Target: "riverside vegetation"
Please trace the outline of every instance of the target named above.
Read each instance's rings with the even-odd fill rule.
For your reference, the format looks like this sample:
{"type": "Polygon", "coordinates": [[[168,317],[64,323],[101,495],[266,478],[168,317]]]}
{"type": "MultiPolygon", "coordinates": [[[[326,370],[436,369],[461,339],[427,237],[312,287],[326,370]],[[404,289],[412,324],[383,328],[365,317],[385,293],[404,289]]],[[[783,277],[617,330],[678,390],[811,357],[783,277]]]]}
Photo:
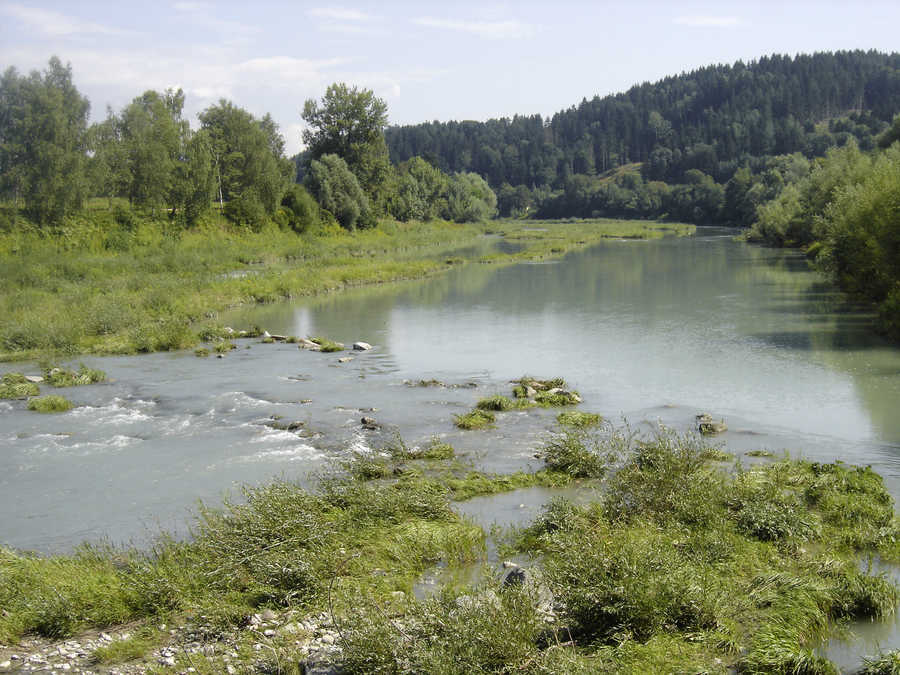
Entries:
{"type": "Polygon", "coordinates": [[[537,233],[521,221],[496,221],[486,225],[442,222],[411,223],[383,220],[377,227],[352,232],[327,224],[302,234],[272,224],[256,232],[212,216],[194,228],[172,230],[166,221],[132,214],[123,223],[116,219],[116,210],[99,205],[89,218],[52,232],[37,228],[21,228],[0,234],[0,359],[27,359],[46,354],[126,354],[188,348],[202,341],[216,341],[228,337],[217,317],[220,311],[244,303],[266,303],[363,284],[426,277],[468,262],[498,263],[562,256],[565,252],[612,237],[659,237],[666,233],[689,234],[693,226],[635,221],[594,220],[548,223],[537,233]],[[521,247],[516,251],[466,259],[461,251],[484,241],[485,233],[498,234],[521,247]]]}
{"type": "MultiPolygon", "coordinates": [[[[536,473],[503,476],[476,472],[439,440],[417,449],[398,441],[376,453],[355,455],[321,476],[313,491],[283,480],[243,490],[242,499],[214,509],[201,505],[190,542],[160,537],[149,551],[85,545],[70,555],[42,558],[6,550],[0,552],[0,642],[11,643],[30,633],[63,639],[89,627],[104,628],[130,622],[129,637],[98,648],[93,659],[104,664],[126,661],[212,673],[233,669],[299,674],[319,647],[327,647],[327,659],[350,673],[585,672],[836,673],[834,666],[814,651],[821,640],[853,619],[885,617],[896,611],[899,590],[885,576],[868,572],[860,560],[900,561],[900,523],[880,477],[867,468],[783,458],[751,464],[721,460],[700,437],[659,429],[649,438],[606,424],[582,429],[557,428],[540,450],[548,465],[536,473]],[[454,511],[454,500],[536,485],[567,485],[577,481],[602,495],[583,505],[555,498],[531,524],[496,535],[503,555],[519,554],[532,562],[512,580],[498,578],[485,563],[486,532],[454,511]],[[482,565],[482,581],[448,584],[425,598],[413,594],[415,581],[436,565],[452,570],[482,565]],[[165,626],[187,630],[202,648],[179,648],[165,626]],[[313,622],[326,622],[335,632],[323,645],[314,640],[313,622]],[[579,473],[559,464],[561,445],[572,463],[594,469],[579,473]],[[260,631],[261,615],[277,628],[260,631]]],[[[875,658],[864,672],[889,673],[899,654],[889,652],[875,658]]]]}

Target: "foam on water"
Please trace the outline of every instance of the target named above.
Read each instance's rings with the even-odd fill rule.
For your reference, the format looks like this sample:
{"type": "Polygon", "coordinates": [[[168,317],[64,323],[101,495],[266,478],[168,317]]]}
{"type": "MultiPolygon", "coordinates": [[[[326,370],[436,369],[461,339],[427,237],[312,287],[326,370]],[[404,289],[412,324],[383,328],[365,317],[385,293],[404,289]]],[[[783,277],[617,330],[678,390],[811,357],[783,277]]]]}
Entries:
{"type": "Polygon", "coordinates": [[[274,462],[316,461],[325,459],[326,455],[318,449],[305,443],[300,442],[290,447],[283,447],[264,450],[248,455],[231,458],[225,461],[225,465],[240,463],[257,463],[274,462]]]}
{"type": "MultiPolygon", "coordinates": [[[[96,419],[97,422],[116,425],[130,424],[150,420],[151,416],[137,409],[123,405],[126,401],[117,397],[110,404],[103,406],[80,406],[73,409],[70,414],[75,417],[96,419]]],[[[148,402],[141,401],[145,408],[148,402]]]]}
{"type": "Polygon", "coordinates": [[[263,443],[286,442],[290,443],[298,439],[297,435],[291,431],[274,429],[263,427],[259,427],[260,431],[257,436],[250,439],[250,442],[256,444],[263,443]]]}
{"type": "Polygon", "coordinates": [[[226,392],[216,397],[217,400],[221,400],[223,405],[231,405],[227,408],[220,408],[220,412],[235,412],[241,409],[267,407],[278,404],[275,402],[252,396],[242,391],[234,391],[230,392],[226,392]]]}
{"type": "Polygon", "coordinates": [[[91,440],[68,442],[73,438],[66,434],[39,434],[28,439],[28,445],[24,448],[24,452],[29,455],[44,454],[50,454],[85,456],[114,452],[144,441],[140,438],[121,434],[117,434],[102,440],[91,440]]]}
{"type": "Polygon", "coordinates": [[[368,445],[367,440],[361,433],[357,432],[354,436],[347,448],[347,452],[369,455],[374,454],[374,449],[368,445]]]}

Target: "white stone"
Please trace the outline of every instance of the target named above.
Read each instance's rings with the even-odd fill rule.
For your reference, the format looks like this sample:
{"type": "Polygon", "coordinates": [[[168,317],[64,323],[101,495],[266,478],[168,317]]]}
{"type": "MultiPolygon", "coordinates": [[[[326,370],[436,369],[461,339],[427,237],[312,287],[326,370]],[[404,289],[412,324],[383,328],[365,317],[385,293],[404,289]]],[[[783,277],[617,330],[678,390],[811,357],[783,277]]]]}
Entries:
{"type": "Polygon", "coordinates": [[[372,349],[372,345],[366,342],[360,341],[353,344],[353,349],[359,351],[363,351],[372,349]]]}

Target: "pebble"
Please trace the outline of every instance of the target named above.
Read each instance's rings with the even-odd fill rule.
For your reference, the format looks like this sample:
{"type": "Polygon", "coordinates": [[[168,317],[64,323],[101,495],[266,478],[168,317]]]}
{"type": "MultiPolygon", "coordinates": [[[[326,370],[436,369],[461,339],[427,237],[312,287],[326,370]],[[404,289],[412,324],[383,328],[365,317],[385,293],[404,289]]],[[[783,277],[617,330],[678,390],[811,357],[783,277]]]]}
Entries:
{"type": "Polygon", "coordinates": [[[265,609],[260,615],[261,619],[265,621],[271,621],[276,619],[277,617],[276,613],[270,609],[265,609]]]}

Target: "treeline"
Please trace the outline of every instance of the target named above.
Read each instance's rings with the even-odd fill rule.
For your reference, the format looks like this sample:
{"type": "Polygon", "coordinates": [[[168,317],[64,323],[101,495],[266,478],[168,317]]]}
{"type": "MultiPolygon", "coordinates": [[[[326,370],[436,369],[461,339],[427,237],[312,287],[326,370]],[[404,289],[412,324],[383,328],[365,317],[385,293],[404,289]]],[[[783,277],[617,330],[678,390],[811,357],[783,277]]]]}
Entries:
{"type": "MultiPolygon", "coordinates": [[[[900,107],[900,53],[849,51],[808,55],[762,57],[758,61],[705,67],[692,72],[636,86],[625,93],[593,99],[544,119],[539,115],[497,119],[484,122],[435,122],[386,129],[386,137],[392,160],[399,162],[418,155],[444,171],[474,171],[484,176],[500,196],[500,215],[512,215],[542,207],[541,216],[618,215],[627,207],[629,216],[655,217],[667,211],[656,207],[659,185],[640,190],[629,184],[616,186],[634,193],[633,199],[601,186],[610,181],[589,180],[637,163],[643,182],[688,186],[670,197],[679,217],[683,217],[685,197],[696,191],[699,171],[723,187],[741,167],[756,173],[767,170],[770,157],[798,152],[812,158],[853,138],[862,149],[874,148],[874,140],[900,107]],[[590,200],[590,214],[585,207],[584,191],[594,192],[590,200]]],[[[709,204],[696,204],[702,213],[710,213],[709,204]]]]}
{"type": "Polygon", "coordinates": [[[197,224],[218,204],[219,210],[231,223],[258,228],[269,222],[299,231],[318,224],[334,222],[348,229],[373,226],[380,217],[389,216],[400,220],[442,218],[459,222],[483,220],[496,214],[496,196],[480,176],[464,172],[449,175],[417,160],[394,167],[390,162],[384,137],[386,105],[369,91],[332,84],[321,102],[307,101],[302,116],[310,126],[303,136],[309,146],[301,165],[302,184],[298,184],[296,163],[284,156],[284,140],[270,114],[259,118],[224,99],[199,114],[199,128],[193,129],[183,114],[185,99],[183,90],[147,91],[119,111],[107,110],[106,119],[89,125],[90,104],[73,85],[71,68],[53,56],[46,70],[24,76],[9,67],[0,80],[0,226],[11,227],[21,213],[39,227],[54,226],[83,215],[87,198],[106,198],[120,226],[128,224],[134,211],[187,227],[197,224]]]}
{"type": "Polygon", "coordinates": [[[476,171],[496,187],[504,184],[561,188],[565,179],[572,174],[594,175],[634,162],[647,162],[647,179],[681,182],[688,170],[699,169],[722,183],[750,158],[797,152],[816,157],[851,134],[871,138],[872,127],[889,120],[900,106],[900,54],[856,51],[807,55],[763,57],[754,62],[709,66],[689,73],[635,86],[625,93],[587,100],[545,120],[539,115],[496,119],[485,122],[433,122],[387,129],[386,136],[392,159],[398,162],[419,155],[444,171],[476,171]],[[816,122],[846,115],[852,111],[872,113],[856,122],[869,130],[853,128],[821,128],[816,122]]]}
{"type": "Polygon", "coordinates": [[[882,328],[892,337],[900,339],[900,114],[879,140],[880,149],[866,153],[854,143],[830,150],[825,157],[811,162],[795,157],[792,171],[783,173],[783,181],[773,198],[757,207],[755,221],[749,233],[749,239],[777,246],[802,247],[845,290],[872,302],[878,307],[882,328]]]}

